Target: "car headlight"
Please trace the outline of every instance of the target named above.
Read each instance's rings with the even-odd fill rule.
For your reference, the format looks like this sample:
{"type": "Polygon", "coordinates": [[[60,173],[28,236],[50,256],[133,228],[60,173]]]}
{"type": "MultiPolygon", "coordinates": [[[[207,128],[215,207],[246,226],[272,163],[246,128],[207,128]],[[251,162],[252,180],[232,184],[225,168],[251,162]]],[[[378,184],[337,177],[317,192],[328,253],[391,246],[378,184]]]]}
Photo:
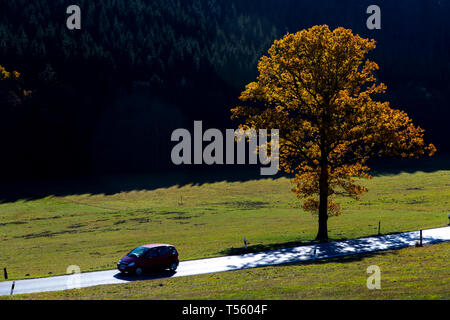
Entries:
{"type": "Polygon", "coordinates": [[[132,263],[128,264],[129,267],[133,267],[135,264],[135,262],[130,262],[132,263]]]}

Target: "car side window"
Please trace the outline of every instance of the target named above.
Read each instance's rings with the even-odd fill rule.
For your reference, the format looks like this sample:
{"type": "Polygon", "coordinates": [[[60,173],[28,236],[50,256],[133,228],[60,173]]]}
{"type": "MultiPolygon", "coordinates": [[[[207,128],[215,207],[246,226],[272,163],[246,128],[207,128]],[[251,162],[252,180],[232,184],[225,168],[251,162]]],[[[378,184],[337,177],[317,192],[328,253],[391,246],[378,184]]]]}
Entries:
{"type": "Polygon", "coordinates": [[[147,253],[146,258],[150,258],[157,257],[158,255],[157,248],[153,249],[150,249],[147,253]]]}
{"type": "Polygon", "coordinates": [[[165,256],[169,254],[169,252],[168,247],[162,247],[158,248],[159,250],[159,256],[165,256]]]}

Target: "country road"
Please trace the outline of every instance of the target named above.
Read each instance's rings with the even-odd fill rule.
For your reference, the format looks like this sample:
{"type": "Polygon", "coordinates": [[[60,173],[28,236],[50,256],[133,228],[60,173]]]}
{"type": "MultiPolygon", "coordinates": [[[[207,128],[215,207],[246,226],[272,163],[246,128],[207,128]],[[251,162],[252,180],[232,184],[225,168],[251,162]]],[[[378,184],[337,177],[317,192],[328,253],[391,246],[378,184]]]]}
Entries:
{"type": "MultiPolygon", "coordinates": [[[[158,274],[144,276],[139,278],[122,276],[117,270],[102,271],[35,279],[16,280],[13,294],[18,294],[65,290],[80,287],[86,287],[99,285],[125,283],[138,280],[149,280],[161,278],[187,276],[226,271],[298,262],[316,259],[322,259],[340,256],[369,253],[384,250],[398,249],[414,245],[419,239],[419,231],[398,234],[349,240],[268,251],[264,252],[187,261],[181,261],[176,273],[165,272],[158,274]]],[[[450,240],[450,227],[423,230],[423,244],[431,244],[450,240]]],[[[0,296],[11,294],[12,281],[0,282],[0,296]]]]}

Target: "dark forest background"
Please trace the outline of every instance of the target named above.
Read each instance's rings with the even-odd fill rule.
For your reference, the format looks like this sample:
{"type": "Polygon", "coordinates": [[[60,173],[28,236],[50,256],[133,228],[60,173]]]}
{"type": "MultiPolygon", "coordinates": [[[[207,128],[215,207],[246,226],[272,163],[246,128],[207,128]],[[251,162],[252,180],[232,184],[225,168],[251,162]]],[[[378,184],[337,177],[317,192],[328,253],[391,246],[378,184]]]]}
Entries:
{"type": "Polygon", "coordinates": [[[194,120],[203,120],[204,127],[234,128],[229,112],[245,85],[255,79],[257,62],[274,41],[285,34],[320,24],[327,24],[332,28],[344,26],[363,36],[376,39],[378,44],[371,57],[380,65],[379,79],[388,85],[387,99],[410,115],[415,123],[426,129],[426,140],[435,144],[440,154],[449,153],[450,81],[450,0],[376,0],[382,11],[382,30],[366,29],[366,9],[374,1],[340,0],[271,0],[99,0],[0,0],[0,64],[9,71],[16,70],[21,73],[21,81],[0,81],[0,175],[2,181],[126,173],[148,172],[170,168],[171,132],[178,127],[191,128],[194,120]],[[66,8],[73,4],[80,5],[82,12],[82,29],[71,31],[66,28],[66,8]],[[32,94],[24,95],[23,90],[30,90],[32,94]]]}

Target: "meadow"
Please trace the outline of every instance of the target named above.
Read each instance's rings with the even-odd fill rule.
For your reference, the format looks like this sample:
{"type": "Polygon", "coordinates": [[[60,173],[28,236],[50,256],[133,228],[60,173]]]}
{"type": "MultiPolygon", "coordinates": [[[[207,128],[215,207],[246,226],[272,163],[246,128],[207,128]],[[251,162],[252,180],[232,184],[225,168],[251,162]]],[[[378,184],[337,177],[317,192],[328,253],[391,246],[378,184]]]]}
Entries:
{"type": "MultiPolygon", "coordinates": [[[[132,248],[145,243],[171,243],[178,248],[181,260],[185,260],[243,253],[243,237],[250,241],[249,252],[292,246],[310,242],[314,239],[317,231],[317,217],[302,211],[300,203],[291,192],[290,179],[283,177],[274,179],[256,179],[245,181],[225,181],[186,184],[160,188],[129,190],[112,194],[93,193],[49,196],[41,198],[6,201],[0,204],[0,268],[7,267],[9,279],[23,279],[65,274],[68,265],[79,265],[82,272],[115,268],[117,261],[132,248]]],[[[421,172],[379,175],[362,183],[370,190],[360,201],[340,199],[345,212],[340,216],[329,219],[329,235],[332,241],[369,236],[378,234],[378,223],[381,222],[381,233],[385,234],[445,226],[448,222],[447,215],[450,202],[450,171],[441,170],[433,172],[421,172]]]]}

